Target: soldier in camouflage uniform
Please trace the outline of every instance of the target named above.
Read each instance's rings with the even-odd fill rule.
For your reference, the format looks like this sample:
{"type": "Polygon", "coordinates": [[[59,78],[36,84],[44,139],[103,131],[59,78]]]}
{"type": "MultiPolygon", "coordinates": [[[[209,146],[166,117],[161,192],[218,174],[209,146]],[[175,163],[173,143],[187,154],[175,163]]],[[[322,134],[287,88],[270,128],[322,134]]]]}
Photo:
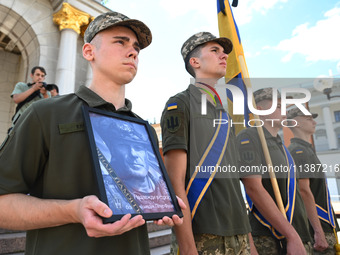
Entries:
{"type": "MultiPolygon", "coordinates": [[[[298,173],[300,190],[308,215],[311,233],[314,241],[314,254],[335,254],[336,236],[335,238],[334,228],[335,227],[338,232],[339,228],[336,218],[334,220],[334,227],[332,225],[328,218],[319,218],[316,206],[323,208],[324,211],[328,212],[329,203],[328,190],[322,165],[318,157],[317,156],[314,148],[310,142],[310,140],[315,131],[316,123],[314,119],[318,116],[315,112],[311,115],[306,115],[298,108],[294,108],[288,111],[287,118],[290,119],[294,119],[297,123],[291,123],[290,127],[294,135],[288,148],[295,161],[297,175],[298,173]]],[[[331,206],[329,215],[334,216],[334,211],[331,206]]]]}
{"type": "MultiPolygon", "coordinates": [[[[251,210],[249,216],[254,242],[258,253],[262,255],[294,254],[312,254],[311,240],[308,227],[307,217],[299,191],[297,186],[296,190],[295,203],[290,202],[290,196],[295,193],[289,193],[288,182],[288,172],[289,166],[286,155],[286,151],[278,134],[281,127],[281,122],[284,118],[281,114],[281,105],[279,101],[274,112],[269,115],[263,115],[259,117],[263,122],[263,129],[265,137],[274,169],[279,169],[275,171],[282,199],[284,206],[289,205],[293,210],[292,220],[291,224],[285,219],[279,210],[275,202],[275,197],[269,175],[265,168],[267,165],[258,133],[256,127],[250,127],[240,132],[237,137],[237,144],[241,162],[240,174],[247,193],[252,201],[253,205],[250,204],[251,210]],[[279,242],[280,235],[274,236],[271,230],[264,224],[269,224],[285,238],[283,242],[279,242]],[[261,214],[263,218],[259,217],[261,214]]],[[[266,110],[270,108],[274,102],[271,88],[256,90],[254,94],[255,101],[259,110],[266,110]]],[[[294,169],[291,169],[291,173],[294,174],[294,169]]]]}
{"type": "MultiPolygon", "coordinates": [[[[226,65],[227,55],[232,51],[232,42],[226,38],[218,38],[207,32],[201,32],[190,37],[183,45],[181,51],[185,64],[186,70],[195,78],[186,90],[170,98],[166,104],[161,120],[163,149],[165,165],[174,188],[177,195],[185,201],[187,209],[183,211],[184,217],[183,227],[174,227],[180,253],[184,255],[193,254],[219,255],[232,254],[245,255],[250,253],[248,235],[250,228],[246,213],[245,205],[240,188],[239,176],[232,176],[228,175],[215,177],[206,191],[197,208],[190,209],[186,191],[195,168],[203,156],[217,128],[213,124],[213,120],[219,118],[219,113],[225,112],[220,102],[214,103],[213,99],[208,96],[207,109],[207,115],[201,116],[202,95],[206,95],[212,91],[218,79],[224,76],[226,72],[226,65]]],[[[229,128],[230,132],[228,144],[225,152],[221,158],[221,166],[235,166],[237,162],[237,155],[235,151],[235,136],[233,128],[229,128]]],[[[171,254],[177,254],[177,246],[173,235],[171,254]]]]}
{"type": "MultiPolygon", "coordinates": [[[[19,119],[0,149],[0,228],[27,230],[26,253],[40,255],[72,255],[76,254],[91,255],[98,253],[102,255],[150,255],[147,229],[143,218],[140,214],[132,218],[130,213],[125,215],[115,223],[103,224],[103,218],[110,218],[113,212],[107,205],[98,199],[98,189],[91,158],[91,152],[84,126],[83,105],[110,112],[114,112],[133,118],[140,118],[131,111],[132,104],[125,96],[125,86],[133,80],[137,72],[139,52],[151,43],[152,35],[148,27],[140,21],[131,19],[117,12],[109,12],[100,15],[89,24],[84,36],[83,57],[90,62],[93,73],[93,78],[89,87],[81,86],[77,92],[33,103],[19,119]]],[[[176,214],[172,219],[168,217],[158,220],[157,224],[167,224],[172,226],[183,222],[176,214]]]]}

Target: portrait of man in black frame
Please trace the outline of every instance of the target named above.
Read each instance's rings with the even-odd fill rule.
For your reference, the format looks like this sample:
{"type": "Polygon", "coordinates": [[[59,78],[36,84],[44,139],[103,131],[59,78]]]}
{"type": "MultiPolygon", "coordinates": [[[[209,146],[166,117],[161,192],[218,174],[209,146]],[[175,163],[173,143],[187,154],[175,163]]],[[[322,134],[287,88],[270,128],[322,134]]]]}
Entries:
{"type": "Polygon", "coordinates": [[[167,175],[149,124],[145,121],[138,119],[107,112],[87,107],[83,108],[86,128],[89,138],[94,166],[101,200],[109,205],[113,212],[113,216],[105,221],[110,222],[120,219],[125,214],[130,213],[133,215],[142,214],[145,220],[161,219],[163,216],[182,215],[181,211],[167,175]]]}

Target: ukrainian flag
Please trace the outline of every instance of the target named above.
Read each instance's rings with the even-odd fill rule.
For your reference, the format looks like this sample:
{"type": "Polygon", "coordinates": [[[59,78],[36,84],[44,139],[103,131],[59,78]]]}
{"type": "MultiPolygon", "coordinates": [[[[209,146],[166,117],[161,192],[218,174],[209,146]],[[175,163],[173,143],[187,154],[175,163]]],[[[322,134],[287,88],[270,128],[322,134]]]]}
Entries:
{"type": "MultiPolygon", "coordinates": [[[[244,95],[244,107],[245,111],[244,115],[233,115],[233,100],[231,92],[227,89],[228,107],[228,111],[233,121],[233,123],[237,122],[241,122],[245,121],[246,127],[249,119],[253,119],[253,115],[248,108],[247,100],[247,86],[251,87],[249,80],[249,76],[247,66],[245,60],[243,49],[239,32],[237,25],[234,19],[230,4],[228,0],[217,0],[218,17],[218,21],[219,31],[220,37],[226,37],[230,39],[233,44],[233,48],[232,52],[228,55],[227,64],[227,72],[225,78],[226,83],[232,84],[240,88],[244,95]]],[[[236,134],[243,129],[244,129],[243,125],[238,124],[234,125],[236,134]]]]}
{"type": "Polygon", "coordinates": [[[241,139],[241,144],[244,145],[245,144],[249,144],[250,143],[249,139],[243,139],[242,141],[241,139]]]}
{"type": "Polygon", "coordinates": [[[167,109],[168,111],[171,110],[177,109],[177,103],[171,103],[170,105],[169,103],[167,109]]]}

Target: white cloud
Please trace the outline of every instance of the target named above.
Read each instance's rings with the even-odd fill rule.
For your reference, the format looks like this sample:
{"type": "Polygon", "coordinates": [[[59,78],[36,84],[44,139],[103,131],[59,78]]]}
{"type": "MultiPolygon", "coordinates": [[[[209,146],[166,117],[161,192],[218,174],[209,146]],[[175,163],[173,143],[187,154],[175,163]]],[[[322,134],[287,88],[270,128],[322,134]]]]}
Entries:
{"type": "Polygon", "coordinates": [[[246,59],[253,58],[254,58],[261,55],[261,53],[262,52],[258,51],[254,53],[248,52],[250,51],[245,51],[244,54],[246,59]]]}
{"type": "Polygon", "coordinates": [[[280,3],[285,3],[289,0],[242,0],[241,2],[240,0],[237,8],[233,8],[233,12],[238,25],[240,26],[251,22],[254,13],[258,12],[262,14],[262,15],[266,15],[269,10],[275,8],[279,4],[278,8],[282,8],[282,4],[280,3]]]}
{"type": "MultiPolygon", "coordinates": [[[[217,13],[216,1],[198,0],[160,0],[159,4],[168,14],[171,18],[175,18],[189,14],[189,12],[196,12],[196,15],[201,15],[205,19],[209,20],[210,22],[212,17],[211,13],[217,13]]],[[[237,9],[232,7],[233,12],[239,26],[250,22],[252,18],[254,12],[259,12],[264,15],[278,4],[285,3],[289,0],[243,0],[239,1],[237,9]]],[[[282,6],[278,6],[278,8],[282,8],[282,6]]],[[[232,1],[233,0],[229,0],[231,4],[232,1]]]]}
{"type": "Polygon", "coordinates": [[[214,4],[210,4],[205,0],[171,0],[173,1],[165,0],[160,0],[159,4],[170,16],[170,17],[174,18],[188,14],[190,12],[196,12],[197,15],[201,15],[205,18],[209,18],[210,15],[211,17],[211,13],[217,13],[217,7],[215,2],[211,2],[214,4]]]}
{"type": "Polygon", "coordinates": [[[130,3],[129,4],[129,8],[136,9],[137,8],[137,4],[133,2],[132,2],[130,3]]]}
{"type": "Polygon", "coordinates": [[[292,36],[299,35],[301,33],[303,33],[307,31],[308,29],[308,27],[309,23],[308,22],[301,25],[299,25],[293,30],[292,35],[292,36]]]}
{"type": "Polygon", "coordinates": [[[286,0],[253,0],[251,1],[250,2],[250,8],[255,10],[256,11],[263,13],[261,14],[266,14],[268,10],[272,9],[276,4],[281,3],[285,3],[288,1],[286,0]]]}
{"type": "Polygon", "coordinates": [[[340,52],[339,48],[340,42],[340,35],[339,31],[340,19],[340,7],[335,7],[324,14],[325,19],[319,20],[313,27],[309,23],[305,23],[298,26],[292,31],[292,38],[286,39],[281,42],[274,48],[288,53],[280,60],[283,62],[289,62],[295,54],[300,54],[305,57],[306,61],[313,62],[323,60],[336,61],[340,60],[340,52]]]}
{"type": "Polygon", "coordinates": [[[157,2],[158,6],[164,13],[164,17],[172,19],[174,23],[174,26],[179,26],[180,30],[184,27],[187,26],[188,35],[200,31],[209,31],[217,35],[218,33],[217,10],[216,0],[211,2],[206,0],[171,0],[173,1],[165,0],[161,0],[157,2]]]}

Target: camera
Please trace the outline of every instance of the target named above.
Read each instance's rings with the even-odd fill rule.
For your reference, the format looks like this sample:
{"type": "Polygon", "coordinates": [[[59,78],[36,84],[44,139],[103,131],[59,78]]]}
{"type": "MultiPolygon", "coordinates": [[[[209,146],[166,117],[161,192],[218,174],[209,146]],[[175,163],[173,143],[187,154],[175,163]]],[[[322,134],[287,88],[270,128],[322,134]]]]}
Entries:
{"type": "MultiPolygon", "coordinates": [[[[47,88],[47,83],[45,82],[40,82],[42,83],[42,87],[47,88]]],[[[37,83],[28,83],[28,86],[32,86],[37,83]]]]}

